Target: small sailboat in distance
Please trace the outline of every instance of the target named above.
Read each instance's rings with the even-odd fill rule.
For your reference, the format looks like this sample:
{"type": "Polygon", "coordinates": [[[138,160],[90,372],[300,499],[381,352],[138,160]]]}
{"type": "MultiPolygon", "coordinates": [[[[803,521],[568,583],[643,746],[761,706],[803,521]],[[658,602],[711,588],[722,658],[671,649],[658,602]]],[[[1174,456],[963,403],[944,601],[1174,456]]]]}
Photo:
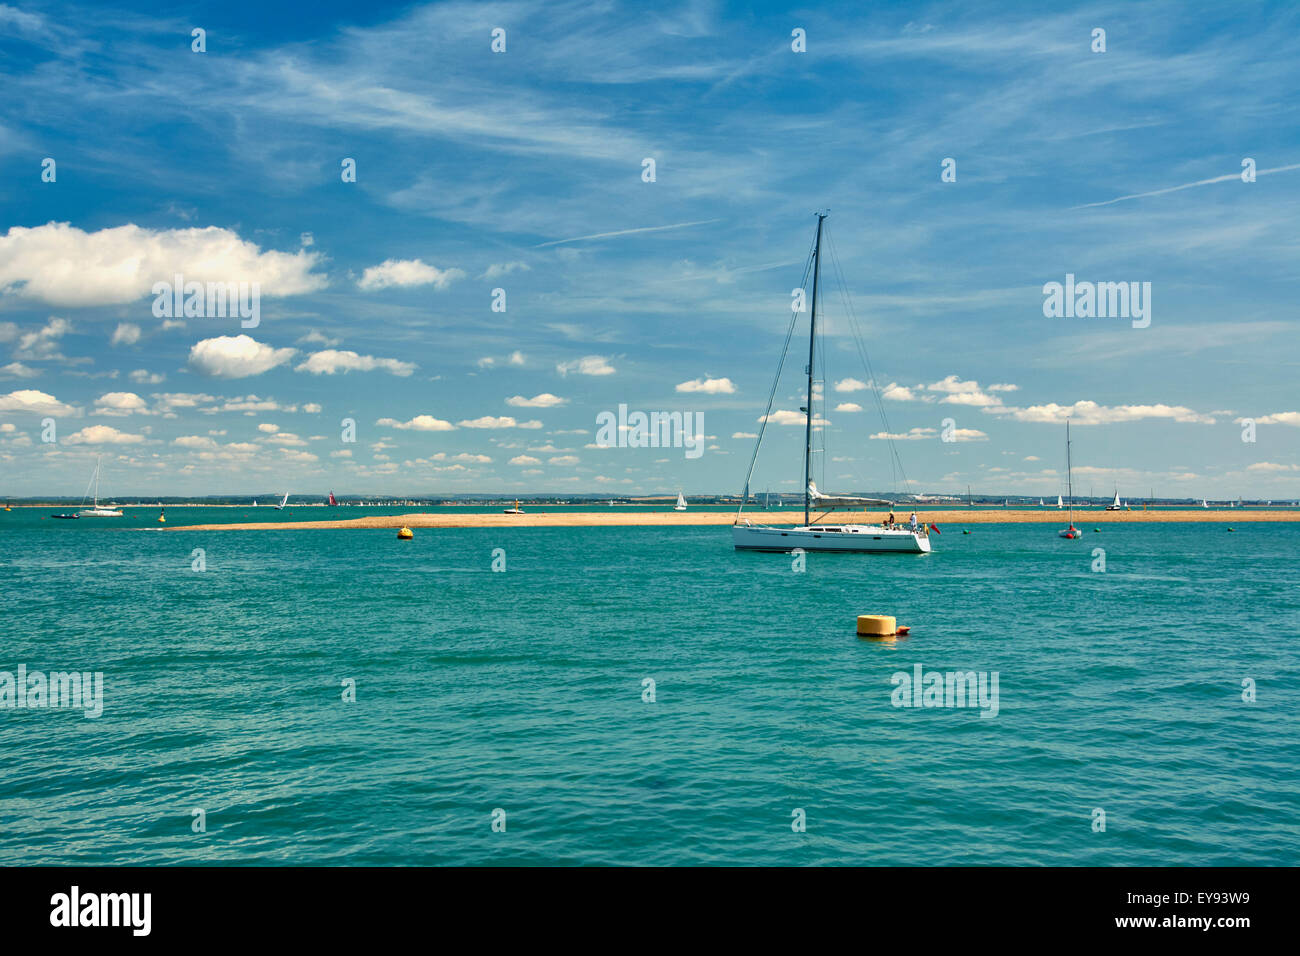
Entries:
{"type": "Polygon", "coordinates": [[[674,510],[679,512],[687,510],[687,503],[682,492],[680,490],[679,492],[674,510]]]}
{"type": "Polygon", "coordinates": [[[282,498],[279,504],[274,506],[275,510],[284,510],[287,504],[289,497],[289,493],[285,493],[282,498]]]}
{"type": "Polygon", "coordinates": [[[1069,434],[1069,421],[1067,418],[1067,479],[1068,483],[1067,492],[1069,499],[1069,527],[1058,532],[1059,537],[1073,539],[1081,537],[1081,532],[1073,526],[1073,507],[1072,474],[1071,445],[1069,434]]]}
{"type": "Polygon", "coordinates": [[[332,491],[330,491],[328,495],[327,506],[338,506],[338,503],[332,491]]]}
{"type": "Polygon", "coordinates": [[[1203,499],[1201,508],[1202,507],[1204,509],[1208,509],[1208,505],[1207,500],[1203,499]]]}
{"type": "Polygon", "coordinates": [[[1119,511],[1123,509],[1117,489],[1116,491],[1113,503],[1105,507],[1105,511],[1119,511]]]}
{"type": "Polygon", "coordinates": [[[1064,505],[1061,497],[1058,493],[1058,498],[1056,506],[1057,510],[1063,509],[1064,505]]]}
{"type": "Polygon", "coordinates": [[[92,479],[94,491],[92,507],[88,508],[84,507],[84,496],[82,509],[77,513],[77,517],[122,517],[122,511],[108,506],[101,506],[98,501],[100,476],[102,463],[102,454],[97,459],[96,467],[92,479]]]}
{"type": "Polygon", "coordinates": [[[525,514],[519,506],[519,502],[516,498],[513,509],[506,509],[502,512],[507,515],[520,515],[525,514]]]}

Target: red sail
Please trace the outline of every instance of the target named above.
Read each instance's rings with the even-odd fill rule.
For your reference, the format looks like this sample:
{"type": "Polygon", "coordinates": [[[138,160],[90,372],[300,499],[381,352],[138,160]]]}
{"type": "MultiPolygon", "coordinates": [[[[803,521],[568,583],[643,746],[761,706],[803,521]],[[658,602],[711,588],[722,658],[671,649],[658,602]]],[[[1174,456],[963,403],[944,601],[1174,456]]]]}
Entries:
{"type": "Polygon", "coordinates": [[[329,494],[328,503],[329,506],[337,506],[338,503],[335,498],[331,490],[329,494]]]}

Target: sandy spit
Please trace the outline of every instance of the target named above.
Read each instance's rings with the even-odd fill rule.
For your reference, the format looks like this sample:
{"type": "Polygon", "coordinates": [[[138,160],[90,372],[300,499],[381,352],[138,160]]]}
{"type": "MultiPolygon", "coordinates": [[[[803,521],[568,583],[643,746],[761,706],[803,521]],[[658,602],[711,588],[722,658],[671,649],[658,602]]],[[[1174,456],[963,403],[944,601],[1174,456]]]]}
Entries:
{"type": "MultiPolygon", "coordinates": [[[[169,531],[395,529],[404,526],[415,528],[686,526],[732,525],[735,512],[700,512],[690,513],[567,512],[559,513],[532,512],[521,515],[422,513],[341,520],[209,524],[167,527],[169,531]]],[[[1129,511],[1075,510],[1075,524],[1080,527],[1109,523],[1184,522],[1243,524],[1254,522],[1300,522],[1300,512],[1259,509],[1129,511]]],[[[997,523],[1037,523],[1067,525],[1067,514],[1054,509],[1034,510],[953,510],[918,512],[918,520],[937,524],[942,531],[946,526],[997,523]]],[[[802,522],[802,513],[793,511],[767,512],[753,511],[744,513],[756,524],[788,525],[802,522]]],[[[838,523],[880,523],[888,512],[836,512],[825,520],[838,523]]],[[[896,518],[906,520],[910,512],[895,511],[896,518]]]]}

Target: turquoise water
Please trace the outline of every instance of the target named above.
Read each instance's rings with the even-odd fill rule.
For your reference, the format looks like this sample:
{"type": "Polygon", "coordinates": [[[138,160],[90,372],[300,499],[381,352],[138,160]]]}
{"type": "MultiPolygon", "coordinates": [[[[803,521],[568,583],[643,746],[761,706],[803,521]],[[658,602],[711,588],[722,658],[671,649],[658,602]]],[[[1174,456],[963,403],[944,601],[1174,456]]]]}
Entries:
{"type": "MultiPolygon", "coordinates": [[[[1055,525],[946,526],[931,556],[808,555],[806,573],[793,573],[789,556],[733,552],[727,528],[419,529],[411,543],[381,531],[173,532],[140,529],[156,518],[42,521],[47,509],[0,512],[0,670],[102,670],[105,712],[96,720],[70,710],[0,710],[0,864],[972,864],[1275,865],[1300,863],[1300,692],[1300,524],[1110,525],[1075,542],[1057,538],[1055,525]],[[891,674],[923,668],[999,672],[999,713],[982,719],[977,708],[895,708],[891,674]],[[913,627],[910,637],[889,644],[855,637],[855,615],[882,611],[913,627]],[[207,832],[192,832],[192,809],[205,809],[207,832]],[[1242,702],[1242,679],[1256,681],[1257,702],[1242,702]],[[342,702],[343,679],[356,680],[356,703],[342,702]],[[794,809],[806,811],[807,832],[791,832],[794,809]],[[1095,547],[1105,548],[1106,572],[1091,572],[1095,547]],[[492,572],[493,549],[505,549],[506,572],[492,572]],[[506,832],[492,831],[493,809],[506,810],[506,832]],[[643,678],[655,680],[655,702],[642,702],[643,678]],[[206,571],[192,571],[193,549],[205,550],[206,571]],[[1106,832],[1092,832],[1096,808],[1106,811],[1106,832]]],[[[244,509],[183,509],[184,521],[243,520],[244,509]]]]}

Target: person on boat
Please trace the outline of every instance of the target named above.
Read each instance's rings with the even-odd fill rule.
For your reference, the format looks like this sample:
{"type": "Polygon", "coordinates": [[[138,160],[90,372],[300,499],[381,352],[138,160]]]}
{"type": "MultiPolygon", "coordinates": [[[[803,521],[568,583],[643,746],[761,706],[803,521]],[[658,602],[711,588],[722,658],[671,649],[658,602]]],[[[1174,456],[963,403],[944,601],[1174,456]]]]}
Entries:
{"type": "Polygon", "coordinates": [[[910,528],[912,533],[915,534],[918,529],[918,523],[916,514],[913,512],[910,516],[910,528]]]}
{"type": "Polygon", "coordinates": [[[887,519],[886,524],[886,529],[892,529],[895,523],[895,518],[893,512],[891,511],[887,519]]]}

